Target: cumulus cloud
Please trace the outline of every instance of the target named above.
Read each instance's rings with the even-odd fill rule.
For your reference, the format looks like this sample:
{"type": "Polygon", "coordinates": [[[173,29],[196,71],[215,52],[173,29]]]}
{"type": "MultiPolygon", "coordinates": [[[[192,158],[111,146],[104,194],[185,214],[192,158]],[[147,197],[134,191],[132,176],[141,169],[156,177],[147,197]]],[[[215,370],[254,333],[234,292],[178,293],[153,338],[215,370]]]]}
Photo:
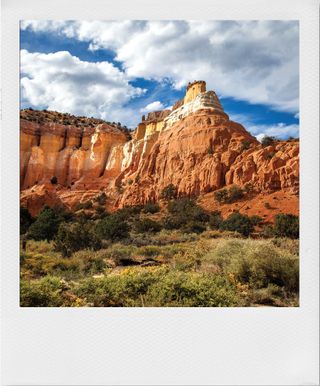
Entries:
{"type": "Polygon", "coordinates": [[[298,22],[292,21],[124,21],[26,21],[21,24],[22,29],[31,29],[35,31],[51,31],[86,42],[90,50],[103,49],[112,49],[116,54],[116,60],[121,63],[127,77],[133,79],[139,77],[161,81],[169,79],[173,87],[178,89],[186,85],[189,80],[202,79],[207,80],[208,88],[213,89],[221,96],[231,97],[253,103],[265,104],[282,111],[297,113],[299,96],[299,39],[298,22]]]}
{"type": "Polygon", "coordinates": [[[135,125],[138,119],[138,115],[129,109],[121,109],[130,99],[143,94],[145,90],[131,86],[125,73],[121,71],[111,63],[105,61],[95,63],[83,61],[66,51],[45,54],[41,53],[31,53],[26,50],[21,50],[21,76],[22,104],[29,103],[35,106],[45,106],[49,109],[79,115],[94,116],[117,121],[123,118],[123,122],[129,125],[135,125]]]}
{"type": "Polygon", "coordinates": [[[141,113],[145,113],[154,111],[161,110],[165,108],[163,104],[159,101],[155,101],[155,102],[150,103],[146,106],[141,109],[140,110],[141,113]]]}
{"type": "Polygon", "coordinates": [[[246,127],[248,131],[252,134],[256,136],[256,138],[260,141],[266,136],[273,136],[279,139],[286,139],[290,137],[294,137],[295,138],[299,136],[299,125],[295,124],[288,124],[288,125],[281,123],[270,125],[255,125],[246,127]]]}

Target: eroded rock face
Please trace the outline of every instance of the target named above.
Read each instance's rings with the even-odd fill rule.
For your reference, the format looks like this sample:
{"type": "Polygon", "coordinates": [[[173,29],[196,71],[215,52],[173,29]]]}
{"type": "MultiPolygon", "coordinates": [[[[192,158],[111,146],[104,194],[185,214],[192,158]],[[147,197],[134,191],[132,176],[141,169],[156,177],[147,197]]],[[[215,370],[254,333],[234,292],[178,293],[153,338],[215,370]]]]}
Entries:
{"type": "Polygon", "coordinates": [[[239,124],[230,120],[213,91],[205,91],[205,82],[194,82],[188,86],[186,97],[181,101],[177,102],[171,110],[149,113],[138,126],[131,140],[120,130],[113,126],[106,124],[83,128],[51,122],[37,123],[21,119],[21,143],[20,147],[22,200],[34,213],[45,203],[52,205],[55,202],[71,207],[82,197],[104,190],[111,199],[111,208],[158,200],[163,188],[170,184],[175,184],[179,196],[189,195],[196,196],[233,184],[241,186],[250,183],[257,193],[286,190],[297,195],[299,183],[299,145],[298,141],[278,142],[265,148],[239,124]],[[54,186],[49,182],[54,175],[59,182],[54,186]]]}

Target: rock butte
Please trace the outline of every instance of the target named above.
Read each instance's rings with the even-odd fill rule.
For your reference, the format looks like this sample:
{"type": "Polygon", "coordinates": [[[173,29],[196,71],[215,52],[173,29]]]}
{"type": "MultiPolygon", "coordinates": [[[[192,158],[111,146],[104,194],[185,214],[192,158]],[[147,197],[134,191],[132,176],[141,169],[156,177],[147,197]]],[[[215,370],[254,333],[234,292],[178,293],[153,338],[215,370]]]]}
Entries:
{"type": "Polygon", "coordinates": [[[102,189],[108,196],[108,209],[112,210],[123,206],[159,200],[162,189],[169,184],[175,185],[179,196],[199,196],[232,184],[243,186],[247,183],[251,184],[255,193],[263,195],[278,191],[297,197],[299,186],[299,141],[279,141],[265,148],[240,124],[230,120],[214,91],[206,91],[205,81],[196,81],[188,84],[185,97],[174,105],[171,110],[151,112],[140,122],[134,132],[131,140],[119,129],[108,124],[100,124],[94,127],[79,127],[51,122],[37,123],[20,118],[20,156],[21,200],[28,208],[32,214],[37,214],[44,204],[55,205],[63,205],[72,209],[79,202],[96,196],[102,189]],[[49,182],[54,175],[57,179],[57,185],[49,182]]]}

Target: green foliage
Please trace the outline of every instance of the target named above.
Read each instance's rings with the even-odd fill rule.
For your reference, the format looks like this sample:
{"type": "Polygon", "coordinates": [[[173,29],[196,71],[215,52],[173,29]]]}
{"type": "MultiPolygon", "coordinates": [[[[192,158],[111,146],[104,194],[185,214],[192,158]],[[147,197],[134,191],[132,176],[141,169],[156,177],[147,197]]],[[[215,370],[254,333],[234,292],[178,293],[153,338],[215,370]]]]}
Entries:
{"type": "Polygon", "coordinates": [[[137,205],[133,206],[126,206],[116,211],[113,215],[113,216],[118,218],[120,220],[124,221],[128,221],[135,218],[139,215],[143,208],[143,206],[141,205],[137,205]]]}
{"type": "Polygon", "coordinates": [[[100,193],[96,198],[96,202],[97,200],[98,204],[102,206],[106,204],[107,198],[107,196],[105,192],[100,193]]]}
{"type": "Polygon", "coordinates": [[[228,197],[227,201],[228,203],[232,203],[240,199],[244,196],[243,190],[239,187],[235,185],[232,185],[229,189],[228,193],[228,197]]]}
{"type": "Polygon", "coordinates": [[[168,203],[168,212],[173,215],[184,217],[187,221],[187,219],[201,222],[205,222],[209,220],[209,215],[200,206],[196,204],[195,200],[187,198],[181,198],[168,203]]]}
{"type": "Polygon", "coordinates": [[[208,307],[231,306],[236,305],[238,298],[235,288],[224,278],[218,277],[213,275],[190,272],[168,271],[168,268],[156,267],[142,269],[138,268],[128,268],[120,274],[107,275],[103,278],[94,280],[89,279],[82,282],[76,291],[77,297],[86,298],[93,306],[114,306],[119,307],[142,306],[151,306],[156,307],[169,306],[173,307],[178,306],[208,307]]]}
{"type": "Polygon", "coordinates": [[[214,192],[214,198],[217,202],[221,203],[226,202],[226,201],[228,197],[228,190],[225,188],[218,190],[214,192]]]}
{"type": "Polygon", "coordinates": [[[83,209],[91,209],[93,206],[93,204],[91,200],[90,200],[83,202],[79,202],[76,207],[76,211],[83,209]]]}
{"type": "Polygon", "coordinates": [[[156,213],[160,211],[160,207],[159,204],[151,202],[149,202],[145,204],[144,207],[143,211],[146,213],[150,213],[152,214],[156,213]]]}
{"type": "Polygon", "coordinates": [[[209,220],[209,224],[211,228],[211,229],[215,229],[215,230],[219,229],[223,221],[223,219],[220,211],[213,211],[210,215],[209,220]]]}
{"type": "Polygon", "coordinates": [[[57,184],[58,180],[56,176],[53,176],[50,181],[52,185],[53,184],[57,184]]]}
{"type": "Polygon", "coordinates": [[[234,275],[236,279],[242,283],[246,283],[255,288],[266,288],[270,283],[285,288],[287,291],[298,292],[299,288],[299,261],[298,256],[290,253],[273,245],[270,241],[257,241],[231,240],[226,242],[222,241],[216,248],[208,253],[204,258],[208,262],[216,264],[224,273],[234,275]]]}
{"type": "Polygon", "coordinates": [[[299,238],[299,217],[291,214],[279,214],[275,216],[274,229],[274,234],[279,237],[287,237],[292,239],[296,239],[299,238]]]}
{"type": "Polygon", "coordinates": [[[199,233],[203,232],[206,228],[203,223],[207,222],[209,220],[209,216],[201,207],[196,204],[195,200],[187,198],[182,198],[168,202],[168,211],[169,213],[164,220],[164,227],[167,229],[177,229],[181,228],[186,232],[192,232],[199,233]]]}
{"type": "Polygon", "coordinates": [[[162,198],[166,200],[170,200],[176,198],[177,194],[177,189],[173,184],[169,184],[162,190],[161,194],[161,198],[162,198]]]}
{"type": "Polygon", "coordinates": [[[262,146],[265,147],[272,145],[276,140],[277,139],[273,136],[264,136],[261,142],[262,146]]]}
{"type": "Polygon", "coordinates": [[[162,227],[160,223],[151,219],[147,218],[143,218],[145,219],[142,219],[135,221],[134,226],[135,230],[140,233],[147,232],[158,232],[160,231],[162,227]]]}
{"type": "Polygon", "coordinates": [[[20,284],[20,307],[58,307],[70,304],[65,304],[65,300],[62,295],[64,289],[64,285],[58,277],[52,277],[48,276],[39,280],[35,282],[30,281],[22,280],[20,284]]]}
{"type": "Polygon", "coordinates": [[[78,251],[82,249],[93,249],[95,250],[101,248],[101,241],[97,236],[94,231],[93,225],[89,222],[81,221],[82,222],[68,223],[61,223],[59,227],[58,232],[54,240],[54,246],[55,250],[61,252],[63,256],[71,256],[72,252],[78,251]]]}
{"type": "Polygon", "coordinates": [[[99,220],[95,228],[96,233],[99,238],[114,241],[123,239],[128,237],[130,228],[128,224],[122,218],[115,214],[116,215],[111,215],[103,219],[99,220]]]}
{"type": "Polygon", "coordinates": [[[67,213],[59,209],[55,209],[45,206],[36,219],[31,225],[28,232],[28,237],[35,240],[52,240],[56,234],[59,226],[62,222],[67,220],[69,216],[67,213]]]}
{"type": "Polygon", "coordinates": [[[241,149],[242,151],[246,150],[250,148],[250,144],[251,144],[249,140],[245,139],[243,139],[241,143],[242,145],[241,149]]]}
{"type": "Polygon", "coordinates": [[[20,234],[25,234],[28,230],[33,221],[32,217],[27,208],[20,206],[20,234]]]}
{"type": "Polygon", "coordinates": [[[241,213],[235,212],[230,215],[226,220],[224,220],[220,226],[221,231],[222,230],[235,231],[245,236],[249,236],[250,234],[253,230],[253,225],[251,220],[249,216],[240,214],[241,213]]]}
{"type": "Polygon", "coordinates": [[[97,206],[95,210],[96,212],[96,217],[94,218],[102,218],[108,215],[108,214],[103,206],[98,206],[98,208],[97,206]]]}
{"type": "Polygon", "coordinates": [[[255,215],[254,215],[250,217],[250,220],[253,226],[256,226],[262,223],[263,219],[262,217],[255,215]]]}
{"type": "Polygon", "coordinates": [[[232,185],[229,189],[225,188],[219,190],[214,192],[214,197],[217,202],[222,203],[232,203],[237,201],[243,197],[245,191],[241,188],[236,185],[232,185]]]}

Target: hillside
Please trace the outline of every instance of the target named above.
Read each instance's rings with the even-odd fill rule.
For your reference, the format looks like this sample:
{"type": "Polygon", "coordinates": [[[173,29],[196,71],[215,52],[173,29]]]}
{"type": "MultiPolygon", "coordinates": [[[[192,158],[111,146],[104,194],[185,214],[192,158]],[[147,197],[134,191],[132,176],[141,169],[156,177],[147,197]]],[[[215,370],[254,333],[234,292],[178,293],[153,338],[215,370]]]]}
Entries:
{"type": "Polygon", "coordinates": [[[74,209],[77,204],[91,199],[104,190],[108,198],[104,206],[110,211],[125,206],[160,200],[162,190],[173,184],[176,197],[196,197],[203,206],[212,209],[220,208],[224,214],[236,210],[262,215],[268,221],[272,221],[271,213],[280,212],[298,214],[299,172],[299,144],[298,140],[284,141],[275,141],[264,147],[240,124],[230,120],[214,91],[206,91],[205,82],[199,81],[188,84],[185,97],[174,105],[172,109],[149,113],[141,119],[131,138],[128,130],[120,125],[91,118],[79,117],[55,112],[27,110],[21,111],[20,129],[21,133],[20,157],[21,165],[21,201],[33,214],[37,214],[44,204],[74,209]],[[239,204],[231,203],[218,203],[214,198],[214,192],[235,185],[248,191],[239,204]]]}

